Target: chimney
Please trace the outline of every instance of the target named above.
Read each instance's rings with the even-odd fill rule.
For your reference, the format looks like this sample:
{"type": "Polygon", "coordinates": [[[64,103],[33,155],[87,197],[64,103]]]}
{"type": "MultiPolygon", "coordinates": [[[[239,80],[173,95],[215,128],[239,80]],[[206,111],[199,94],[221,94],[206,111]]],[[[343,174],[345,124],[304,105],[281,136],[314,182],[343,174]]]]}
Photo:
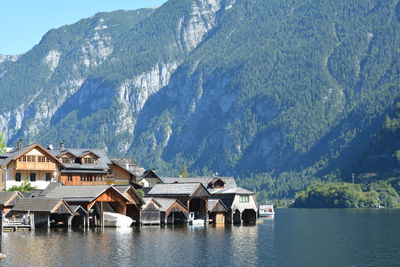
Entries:
{"type": "Polygon", "coordinates": [[[23,142],[22,139],[19,139],[17,142],[17,146],[16,146],[18,150],[22,150],[23,146],[23,142]]]}
{"type": "Polygon", "coordinates": [[[60,142],[60,150],[65,150],[65,141],[64,140],[60,142]]]}

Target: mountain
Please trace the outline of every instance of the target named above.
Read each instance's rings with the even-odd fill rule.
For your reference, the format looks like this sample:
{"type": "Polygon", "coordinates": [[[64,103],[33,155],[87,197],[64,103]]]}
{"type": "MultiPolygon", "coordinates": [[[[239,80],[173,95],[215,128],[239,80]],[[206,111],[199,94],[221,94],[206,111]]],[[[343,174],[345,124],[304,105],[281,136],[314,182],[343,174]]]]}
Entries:
{"type": "Polygon", "coordinates": [[[276,0],[171,0],[158,8],[100,13],[71,25],[51,30],[30,51],[11,60],[0,59],[0,96],[4,103],[0,107],[0,128],[11,146],[19,137],[29,142],[56,143],[63,139],[70,145],[106,147],[112,156],[131,156],[147,168],[157,168],[162,175],[177,175],[184,163],[192,175],[213,174],[240,176],[242,185],[257,191],[265,190],[269,197],[287,197],[314,181],[340,175],[366,152],[387,113],[400,95],[400,2],[396,0],[334,1],[276,0]]]}

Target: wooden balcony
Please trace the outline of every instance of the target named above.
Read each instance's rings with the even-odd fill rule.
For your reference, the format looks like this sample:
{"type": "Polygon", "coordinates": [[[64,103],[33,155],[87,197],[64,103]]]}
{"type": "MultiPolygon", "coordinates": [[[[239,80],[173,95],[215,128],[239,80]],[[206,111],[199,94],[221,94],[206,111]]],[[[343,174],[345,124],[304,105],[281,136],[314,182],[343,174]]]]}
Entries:
{"type": "Polygon", "coordinates": [[[18,170],[56,170],[58,169],[56,163],[50,162],[26,162],[16,161],[15,169],[18,170]]]}

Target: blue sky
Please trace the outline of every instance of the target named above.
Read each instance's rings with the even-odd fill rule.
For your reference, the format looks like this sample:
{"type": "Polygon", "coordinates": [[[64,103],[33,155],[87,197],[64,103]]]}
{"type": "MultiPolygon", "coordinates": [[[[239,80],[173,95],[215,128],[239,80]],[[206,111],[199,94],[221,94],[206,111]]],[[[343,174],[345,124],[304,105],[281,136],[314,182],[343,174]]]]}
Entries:
{"type": "Polygon", "coordinates": [[[130,10],[145,7],[154,7],[162,5],[167,0],[6,0],[0,2],[0,54],[11,55],[25,53],[40,41],[42,37],[48,30],[68,24],[72,24],[83,18],[89,17],[99,12],[111,11],[121,9],[130,10]]]}

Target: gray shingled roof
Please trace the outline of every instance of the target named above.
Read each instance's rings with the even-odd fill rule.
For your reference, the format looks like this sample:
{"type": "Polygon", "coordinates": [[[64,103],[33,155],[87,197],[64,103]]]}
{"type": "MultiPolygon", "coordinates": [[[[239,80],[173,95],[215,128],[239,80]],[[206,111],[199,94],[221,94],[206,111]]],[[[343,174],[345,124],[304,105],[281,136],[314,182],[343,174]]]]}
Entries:
{"type": "Polygon", "coordinates": [[[117,165],[130,173],[137,177],[141,176],[145,171],[145,169],[139,166],[133,159],[127,158],[113,158],[115,159],[111,159],[111,161],[112,163],[117,165]]]}
{"type": "Polygon", "coordinates": [[[146,204],[151,201],[153,200],[154,201],[160,206],[160,211],[164,212],[173,204],[177,201],[179,203],[184,207],[187,209],[185,205],[180,202],[179,200],[167,198],[149,197],[145,198],[144,199],[144,200],[146,204]]]}
{"type": "Polygon", "coordinates": [[[62,150],[58,149],[47,150],[51,153],[51,154],[57,157],[67,152],[71,154],[76,157],[80,157],[90,152],[94,154],[99,157],[98,160],[98,164],[88,164],[70,163],[72,164],[67,163],[63,163],[64,167],[68,169],[108,169],[108,165],[112,163],[104,149],[99,149],[77,148],[66,148],[62,150]]]}
{"type": "Polygon", "coordinates": [[[51,212],[57,205],[60,201],[63,201],[59,198],[57,199],[43,198],[21,198],[12,209],[12,211],[21,211],[28,212],[26,211],[37,212],[51,212]]]}
{"type": "Polygon", "coordinates": [[[199,187],[200,183],[188,183],[184,184],[182,183],[178,183],[176,184],[157,184],[149,191],[147,195],[151,196],[154,195],[185,195],[189,196],[193,194],[196,190],[199,187]]]}
{"type": "Polygon", "coordinates": [[[8,191],[0,191],[0,205],[5,205],[5,203],[11,199],[14,195],[14,194],[18,194],[18,192],[8,191]]]}
{"type": "Polygon", "coordinates": [[[60,186],[56,187],[45,195],[46,198],[60,198],[64,199],[68,201],[91,201],[100,195],[105,191],[112,186],[108,185],[98,185],[94,186],[60,186]]]}
{"type": "Polygon", "coordinates": [[[211,194],[215,195],[222,194],[233,194],[250,195],[254,195],[254,192],[244,189],[240,187],[236,187],[238,188],[228,189],[224,188],[218,189],[210,189],[211,194]]]}
{"type": "Polygon", "coordinates": [[[170,206],[176,202],[180,203],[182,206],[186,208],[186,206],[182,204],[179,200],[166,198],[154,198],[161,206],[160,211],[161,211],[165,212],[170,206]]]}
{"type": "Polygon", "coordinates": [[[135,192],[136,195],[142,203],[146,203],[145,202],[142,197],[141,197],[133,186],[129,185],[113,185],[113,186],[117,191],[123,195],[124,194],[131,188],[132,188],[133,192],[135,192]]]}
{"type": "Polygon", "coordinates": [[[88,214],[88,213],[82,206],[78,205],[69,205],[69,206],[74,213],[78,211],[78,210],[82,210],[83,213],[88,214]]]}
{"type": "Polygon", "coordinates": [[[50,182],[47,187],[43,190],[41,192],[39,196],[45,196],[51,191],[55,188],[59,186],[61,186],[64,184],[57,182],[50,182]]]}
{"type": "Polygon", "coordinates": [[[118,190],[121,194],[125,194],[131,187],[130,185],[114,185],[113,187],[118,190]]]}
{"type": "Polygon", "coordinates": [[[232,189],[237,187],[237,185],[234,178],[232,177],[203,177],[183,178],[163,177],[161,178],[163,182],[168,184],[173,183],[202,183],[209,190],[208,186],[210,183],[214,183],[218,180],[221,180],[226,184],[224,185],[225,189],[232,189]]]}
{"type": "Polygon", "coordinates": [[[223,202],[219,199],[209,199],[208,202],[208,211],[211,212],[212,212],[215,207],[219,202],[226,211],[228,211],[229,210],[223,202]]]}

